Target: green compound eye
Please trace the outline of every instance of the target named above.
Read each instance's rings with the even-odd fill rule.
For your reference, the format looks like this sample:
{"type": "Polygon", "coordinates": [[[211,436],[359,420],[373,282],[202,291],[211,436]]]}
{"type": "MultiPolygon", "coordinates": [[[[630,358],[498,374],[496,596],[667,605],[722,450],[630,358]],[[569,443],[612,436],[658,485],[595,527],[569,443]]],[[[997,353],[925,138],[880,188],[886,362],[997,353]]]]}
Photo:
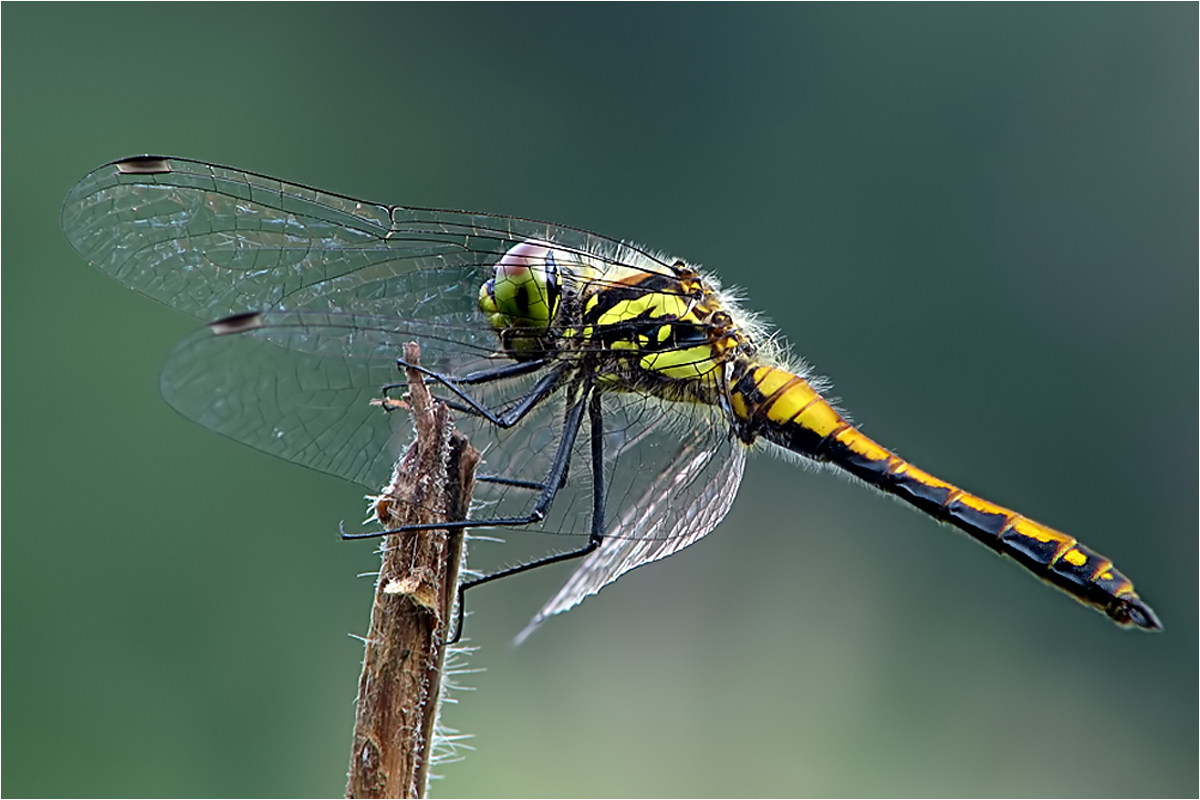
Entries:
{"type": "Polygon", "coordinates": [[[539,348],[538,340],[547,333],[559,307],[561,292],[560,280],[555,251],[546,245],[534,242],[523,242],[508,250],[494,267],[494,275],[480,287],[479,306],[491,326],[496,330],[505,346],[512,354],[526,354],[539,348]]]}

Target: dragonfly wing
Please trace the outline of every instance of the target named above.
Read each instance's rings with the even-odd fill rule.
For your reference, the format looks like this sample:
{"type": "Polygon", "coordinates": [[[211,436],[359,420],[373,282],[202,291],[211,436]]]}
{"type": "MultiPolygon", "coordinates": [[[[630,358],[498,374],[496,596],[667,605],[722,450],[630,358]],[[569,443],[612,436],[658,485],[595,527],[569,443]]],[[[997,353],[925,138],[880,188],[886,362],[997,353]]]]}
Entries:
{"type": "MultiPolygon", "coordinates": [[[[471,346],[472,331],[453,326],[368,316],[311,312],[272,312],[252,317],[249,323],[225,334],[221,324],[204,327],[183,340],[170,354],[159,383],[166,401],[185,416],[217,432],[269,454],[379,490],[389,481],[393,464],[411,437],[411,420],[407,412],[387,412],[377,404],[386,385],[405,381],[395,361],[405,343],[415,341],[422,347],[422,365],[455,373],[487,367],[491,351],[471,346]]],[[[494,382],[487,387],[486,401],[500,407],[522,392],[534,376],[494,382]]],[[[484,443],[495,428],[478,416],[460,415],[460,428],[484,443]]],[[[398,400],[404,388],[388,392],[398,400]]]]}
{"type": "Polygon", "coordinates": [[[87,260],[122,283],[169,306],[208,321],[247,311],[310,310],[479,323],[478,292],[499,258],[516,243],[532,239],[554,243],[561,249],[613,262],[666,267],[667,262],[631,246],[580,229],[502,215],[389,205],[358,200],[249,172],[178,158],[142,157],[112,163],[90,173],[69,192],[62,211],[62,226],[72,246],[87,260]]]}
{"type": "MultiPolygon", "coordinates": [[[[653,475],[658,475],[635,501],[626,506],[598,549],[587,557],[564,586],[531,621],[517,637],[518,642],[522,641],[547,618],[570,609],[632,569],[665,558],[694,543],[715,528],[729,511],[742,479],[747,450],[728,433],[705,433],[718,430],[711,427],[697,428],[695,436],[686,435],[669,463],[653,475]]],[[[639,449],[628,455],[644,452],[639,449]]]]}
{"type": "MultiPolygon", "coordinates": [[[[410,415],[403,409],[387,411],[378,404],[388,386],[387,396],[397,400],[406,393],[405,375],[395,361],[407,341],[421,345],[421,365],[458,376],[489,367],[492,353],[468,343],[474,331],[451,325],[371,316],[309,312],[267,312],[236,322],[213,323],[189,335],[171,352],[161,374],[160,389],[167,402],[181,414],[214,431],[270,455],[361,484],[376,493],[390,482],[393,467],[414,434],[410,415]]],[[[463,406],[464,401],[439,382],[429,383],[434,396],[460,406],[452,414],[457,428],[484,454],[479,474],[506,480],[477,480],[473,518],[512,518],[527,515],[540,490],[525,483],[542,481],[550,471],[562,435],[567,403],[561,391],[549,397],[513,427],[504,430],[463,406]]],[[[588,531],[592,493],[584,446],[577,441],[571,456],[576,468],[562,487],[547,519],[532,527],[541,532],[569,534],[588,531]]],[[[544,370],[461,387],[491,412],[504,413],[544,375],[544,370]]]]}

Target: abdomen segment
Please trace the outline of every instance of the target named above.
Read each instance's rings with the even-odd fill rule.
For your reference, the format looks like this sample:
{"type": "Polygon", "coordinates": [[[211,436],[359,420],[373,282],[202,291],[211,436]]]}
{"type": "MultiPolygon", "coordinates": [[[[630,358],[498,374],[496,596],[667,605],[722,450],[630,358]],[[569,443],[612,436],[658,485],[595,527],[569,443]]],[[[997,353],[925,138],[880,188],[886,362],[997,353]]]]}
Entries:
{"type": "Polygon", "coordinates": [[[1103,613],[1119,624],[1149,630],[1162,628],[1155,614],[1135,593],[1132,582],[1115,569],[1111,561],[1068,535],[963,490],[916,467],[877,444],[845,420],[806,380],[785,370],[759,365],[748,368],[731,388],[731,408],[751,436],[760,436],[789,450],[821,462],[832,463],[860,479],[961,530],[992,549],[1009,556],[1047,582],[1103,613]]]}

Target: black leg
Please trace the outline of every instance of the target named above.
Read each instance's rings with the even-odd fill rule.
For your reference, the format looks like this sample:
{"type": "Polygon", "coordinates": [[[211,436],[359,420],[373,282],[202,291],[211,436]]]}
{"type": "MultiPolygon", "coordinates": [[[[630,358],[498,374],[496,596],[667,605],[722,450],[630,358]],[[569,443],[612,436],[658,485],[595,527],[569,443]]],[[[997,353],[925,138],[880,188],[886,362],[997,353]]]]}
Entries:
{"type": "Polygon", "coordinates": [[[454,381],[462,385],[470,385],[485,383],[504,378],[518,376],[534,372],[547,366],[550,362],[545,359],[538,359],[530,361],[509,364],[496,368],[470,373],[454,381]]]}
{"type": "MultiPolygon", "coordinates": [[[[482,417],[492,424],[503,429],[509,428],[516,424],[560,387],[565,376],[571,370],[571,366],[561,365],[554,368],[543,377],[507,411],[499,415],[494,413],[457,386],[457,380],[432,372],[417,365],[411,365],[398,360],[398,365],[402,368],[410,368],[416,370],[445,387],[462,401],[463,405],[451,401],[441,400],[454,410],[482,417]]],[[[407,384],[391,384],[383,388],[384,395],[389,390],[403,387],[407,389],[407,384]]],[[[521,373],[517,372],[498,376],[505,377],[521,373]]],[[[504,369],[492,371],[494,380],[495,374],[504,369]]],[[[485,373],[471,373],[476,377],[485,373]]],[[[486,382],[478,379],[474,383],[486,382]]]]}
{"type": "Polygon", "coordinates": [[[589,545],[596,546],[601,542],[605,531],[606,479],[604,468],[603,432],[603,419],[601,411],[601,392],[597,390],[592,392],[589,407],[589,418],[591,437],[592,472],[593,488],[593,509],[592,524],[589,545]]]}
{"type": "Polygon", "coordinates": [[[520,517],[512,517],[454,521],[406,526],[394,529],[357,534],[351,534],[341,530],[341,538],[348,539],[377,538],[388,535],[424,530],[452,530],[473,527],[502,526],[519,526],[532,524],[542,521],[559,490],[564,485],[573,447],[582,421],[584,408],[592,391],[591,386],[583,387],[583,379],[578,379],[575,387],[581,389],[579,397],[568,408],[562,433],[553,463],[541,488],[541,493],[528,514],[520,517]]]}
{"type": "MultiPolygon", "coordinates": [[[[465,592],[469,589],[502,578],[518,574],[549,565],[583,557],[595,551],[602,544],[605,527],[606,478],[604,473],[603,422],[600,397],[602,392],[592,389],[588,404],[592,469],[593,511],[591,531],[587,544],[575,550],[550,556],[506,569],[460,584],[457,595],[457,610],[453,635],[446,643],[454,645],[461,637],[465,615],[465,592]]],[[[582,397],[578,407],[582,407],[582,397]]]]}
{"type": "MultiPolygon", "coordinates": [[[[495,368],[473,372],[461,377],[451,378],[445,376],[427,381],[437,383],[446,380],[461,385],[474,385],[535,372],[547,366],[550,362],[546,359],[537,359],[532,361],[511,363],[495,368]]],[[[385,385],[382,390],[386,391],[398,388],[405,388],[409,384],[402,382],[385,385]]],[[[403,370],[408,366],[401,360],[397,360],[397,368],[403,370]]]]}
{"type": "Polygon", "coordinates": [[[497,476],[483,475],[477,475],[475,479],[478,482],[485,482],[539,491],[545,489],[545,483],[505,478],[497,476]]]}

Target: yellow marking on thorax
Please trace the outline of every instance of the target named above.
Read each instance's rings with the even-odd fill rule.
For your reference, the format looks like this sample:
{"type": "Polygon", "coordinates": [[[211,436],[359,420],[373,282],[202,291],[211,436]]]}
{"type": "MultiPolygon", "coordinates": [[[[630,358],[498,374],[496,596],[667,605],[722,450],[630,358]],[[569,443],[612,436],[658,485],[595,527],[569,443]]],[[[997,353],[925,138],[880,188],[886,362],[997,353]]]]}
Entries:
{"type": "Polygon", "coordinates": [[[656,372],[669,378],[682,380],[697,379],[709,374],[719,366],[712,347],[708,345],[698,345],[691,348],[650,353],[639,360],[639,366],[643,369],[656,372]]]}
{"type": "MultiPolygon", "coordinates": [[[[672,319],[683,319],[691,308],[684,298],[674,294],[653,292],[617,302],[600,316],[597,326],[615,325],[642,317],[656,318],[665,317],[672,319]]],[[[585,305],[585,313],[592,313],[605,293],[597,293],[588,299],[585,305]]]]}
{"type": "MultiPolygon", "coordinates": [[[[676,380],[694,380],[709,375],[719,366],[719,349],[712,342],[681,349],[654,350],[656,345],[661,345],[671,337],[674,325],[680,323],[700,323],[691,300],[675,293],[650,292],[633,298],[619,301],[600,315],[595,325],[585,327],[582,332],[584,338],[595,336],[599,330],[636,320],[651,324],[659,319],[663,323],[649,332],[630,330],[625,338],[617,338],[609,344],[610,350],[649,351],[637,362],[640,368],[676,380]]],[[[585,313],[593,313],[604,293],[596,293],[585,304],[585,313]]]]}

